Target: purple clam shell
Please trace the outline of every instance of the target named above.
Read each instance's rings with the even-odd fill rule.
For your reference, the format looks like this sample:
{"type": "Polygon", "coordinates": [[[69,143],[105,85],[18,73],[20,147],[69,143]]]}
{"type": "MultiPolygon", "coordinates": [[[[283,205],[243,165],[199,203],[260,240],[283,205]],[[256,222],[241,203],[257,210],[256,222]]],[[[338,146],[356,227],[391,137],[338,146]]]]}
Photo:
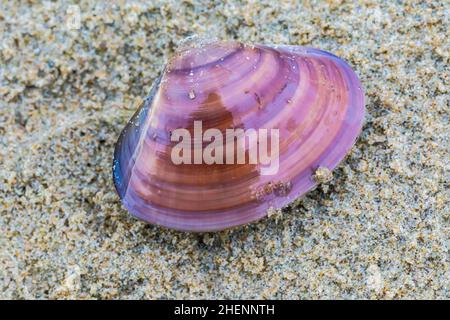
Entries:
{"type": "MultiPolygon", "coordinates": [[[[216,231],[258,220],[266,215],[269,209],[281,208],[312,189],[316,184],[312,177],[316,168],[323,167],[333,170],[353,146],[360,132],[364,116],[364,97],[359,80],[350,67],[338,57],[320,50],[296,46],[282,46],[246,45],[236,42],[213,42],[198,48],[185,49],[171,59],[160,77],[155,82],[149,96],[122,132],[115,148],[113,172],[115,186],[126,208],[137,217],[151,223],[185,231],[216,231]],[[277,129],[279,133],[278,171],[272,175],[262,175],[262,165],[247,162],[240,164],[175,164],[170,156],[177,142],[170,141],[173,130],[184,128],[194,135],[194,121],[202,121],[203,130],[215,128],[226,135],[226,129],[277,129]]],[[[192,143],[192,153],[199,146],[204,149],[205,143],[192,143]]]]}

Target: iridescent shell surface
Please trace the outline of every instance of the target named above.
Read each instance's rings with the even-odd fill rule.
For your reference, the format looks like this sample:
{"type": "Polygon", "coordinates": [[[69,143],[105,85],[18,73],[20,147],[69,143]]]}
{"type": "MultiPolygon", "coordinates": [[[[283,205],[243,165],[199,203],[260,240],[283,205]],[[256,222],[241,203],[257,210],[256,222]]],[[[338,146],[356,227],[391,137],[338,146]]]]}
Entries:
{"type": "Polygon", "coordinates": [[[312,189],[316,183],[312,177],[316,168],[323,167],[333,170],[353,146],[362,126],[364,114],[364,97],[359,80],[350,67],[338,57],[317,49],[295,46],[246,45],[236,42],[213,42],[202,46],[181,50],[168,63],[161,76],[155,81],[149,96],[132,118],[119,137],[114,156],[113,174],[115,186],[124,205],[133,215],[148,222],[184,231],[216,231],[257,220],[265,216],[269,209],[279,209],[312,189]],[[170,153],[176,143],[170,140],[172,131],[184,127],[192,133],[195,121],[202,121],[203,129],[216,128],[225,133],[227,128],[279,129],[279,171],[273,175],[262,175],[260,164],[173,164],[170,153]]]}

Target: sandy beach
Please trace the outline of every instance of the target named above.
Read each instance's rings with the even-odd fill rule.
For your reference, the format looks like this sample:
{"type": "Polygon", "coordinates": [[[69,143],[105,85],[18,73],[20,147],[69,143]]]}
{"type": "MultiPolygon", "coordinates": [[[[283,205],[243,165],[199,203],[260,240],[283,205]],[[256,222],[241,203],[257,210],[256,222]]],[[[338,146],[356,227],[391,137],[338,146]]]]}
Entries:
{"type": "Polygon", "coordinates": [[[256,299],[450,299],[449,124],[449,66],[450,6],[447,1],[395,1],[172,1],[116,1],[91,4],[86,0],[73,7],[68,3],[2,1],[0,5],[0,299],[256,299]],[[346,160],[334,171],[332,179],[289,206],[256,223],[216,233],[183,233],[147,224],[131,216],[122,205],[115,191],[111,173],[114,145],[122,129],[145,97],[168,58],[183,39],[193,34],[214,36],[220,39],[234,39],[247,43],[270,43],[312,46],[331,52],[348,62],[360,78],[366,97],[366,115],[362,133],[346,160]]]}

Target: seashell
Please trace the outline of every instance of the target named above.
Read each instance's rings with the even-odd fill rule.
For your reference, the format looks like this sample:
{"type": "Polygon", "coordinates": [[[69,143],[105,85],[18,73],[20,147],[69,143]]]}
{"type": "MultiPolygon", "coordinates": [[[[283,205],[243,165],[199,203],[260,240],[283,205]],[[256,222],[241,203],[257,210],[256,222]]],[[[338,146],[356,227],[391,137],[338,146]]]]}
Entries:
{"type": "Polygon", "coordinates": [[[238,42],[223,42],[216,41],[189,48],[183,48],[171,58],[161,75],[154,83],[149,95],[122,132],[117,143],[114,156],[113,175],[115,186],[124,205],[133,215],[150,223],[185,231],[214,231],[248,223],[264,217],[269,210],[283,207],[315,187],[314,173],[317,168],[334,169],[350,150],[360,132],[364,116],[364,97],[358,77],[345,62],[330,53],[316,49],[297,46],[244,45],[238,42]]]}

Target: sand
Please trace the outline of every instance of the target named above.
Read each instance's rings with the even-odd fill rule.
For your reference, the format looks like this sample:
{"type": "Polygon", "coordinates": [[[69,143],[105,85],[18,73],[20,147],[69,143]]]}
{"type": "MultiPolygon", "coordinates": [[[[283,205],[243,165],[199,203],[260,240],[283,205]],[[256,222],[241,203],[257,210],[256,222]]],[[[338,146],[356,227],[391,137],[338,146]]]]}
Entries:
{"type": "Polygon", "coordinates": [[[44,299],[48,298],[105,299],[210,298],[340,299],[370,298],[389,299],[449,299],[449,118],[449,2],[397,1],[304,1],[242,1],[213,2],[196,1],[156,1],[92,5],[85,1],[80,4],[80,24],[77,30],[77,9],[65,3],[3,1],[0,10],[0,298],[44,299]],[[362,134],[349,156],[333,173],[332,180],[321,185],[303,199],[256,223],[224,232],[203,234],[181,233],[146,224],[130,216],[121,204],[112,184],[111,169],[114,144],[120,132],[150,88],[166,60],[180,41],[192,33],[214,35],[219,38],[255,42],[308,45],[335,53],[347,61],[359,76],[366,92],[367,114],[362,134]]]}

